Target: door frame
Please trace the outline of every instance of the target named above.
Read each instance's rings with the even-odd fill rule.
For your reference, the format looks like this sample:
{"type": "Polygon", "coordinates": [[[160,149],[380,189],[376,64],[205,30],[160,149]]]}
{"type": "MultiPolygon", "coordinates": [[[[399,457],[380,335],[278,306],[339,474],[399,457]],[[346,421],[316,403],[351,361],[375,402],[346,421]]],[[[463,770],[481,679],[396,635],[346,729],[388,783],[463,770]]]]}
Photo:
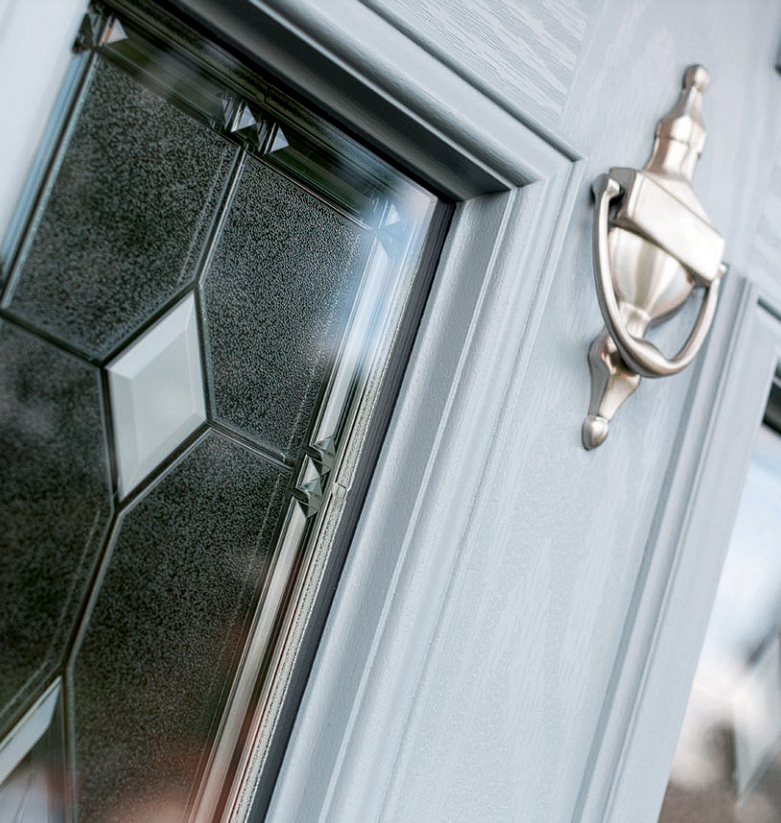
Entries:
{"type": "Polygon", "coordinates": [[[582,162],[569,146],[535,130],[366,6],[352,0],[327,3],[242,0],[176,0],[176,4],[319,106],[457,201],[457,208],[390,425],[288,745],[269,819],[377,819],[423,670],[429,645],[461,546],[474,529],[473,514],[481,505],[481,477],[495,455],[493,434],[500,422],[508,390],[525,371],[570,217],[581,188],[582,162]],[[415,655],[399,667],[393,652],[415,635],[415,655]],[[365,780],[365,763],[371,763],[372,780],[365,780]]]}
{"type": "Polygon", "coordinates": [[[675,467],[671,467],[668,497],[659,506],[614,671],[611,691],[592,752],[591,773],[580,796],[578,820],[616,823],[630,819],[652,823],[658,819],[679,734],[758,431],[766,409],[774,375],[781,366],[781,311],[755,286],[733,273],[725,295],[730,307],[722,306],[711,344],[704,357],[691,399],[688,421],[682,433],[675,467]],[[650,800],[647,807],[637,805],[640,798],[650,800]]]}

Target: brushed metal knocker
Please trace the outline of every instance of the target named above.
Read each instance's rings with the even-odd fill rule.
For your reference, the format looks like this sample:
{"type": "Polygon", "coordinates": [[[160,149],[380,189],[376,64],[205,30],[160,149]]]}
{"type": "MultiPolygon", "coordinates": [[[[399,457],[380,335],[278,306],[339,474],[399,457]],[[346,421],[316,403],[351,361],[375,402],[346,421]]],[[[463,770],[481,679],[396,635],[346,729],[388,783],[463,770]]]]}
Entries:
{"type": "Polygon", "coordinates": [[[652,155],[643,169],[612,168],[594,181],[595,210],[592,243],[596,292],[606,327],[593,341],[588,356],[592,382],[589,413],[583,425],[582,438],[586,450],[602,445],[608,434],[610,423],[619,406],[637,389],[641,376],[654,378],[677,374],[694,359],[709,331],[717,304],[720,280],[727,268],[722,262],[724,240],[709,221],[691,186],[694,169],[705,144],[706,133],[701,116],[701,100],[710,78],[703,66],[693,65],[686,70],[679,99],[669,113],[658,122],[652,155]],[[670,358],[644,337],[651,327],[679,311],[696,287],[705,290],[696,323],[680,350],[670,358]]]}

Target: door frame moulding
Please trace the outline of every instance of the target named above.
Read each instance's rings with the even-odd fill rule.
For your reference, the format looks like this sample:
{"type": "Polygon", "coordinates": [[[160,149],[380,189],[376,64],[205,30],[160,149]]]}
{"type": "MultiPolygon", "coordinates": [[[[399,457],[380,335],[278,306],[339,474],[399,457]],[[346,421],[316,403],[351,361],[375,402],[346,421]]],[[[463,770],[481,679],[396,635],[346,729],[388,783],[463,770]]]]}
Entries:
{"type": "Polygon", "coordinates": [[[688,415],[679,428],[675,463],[670,466],[667,497],[659,502],[593,746],[573,823],[618,823],[629,819],[652,823],[658,818],[682,721],[751,456],[752,446],[761,423],[774,374],[781,363],[781,312],[768,307],[756,288],[733,273],[728,281],[710,343],[689,392],[688,415]]]}
{"type": "Polygon", "coordinates": [[[550,177],[581,157],[562,140],[539,137],[537,130],[497,103],[358,0],[332,0],[326,4],[302,0],[168,0],[210,30],[221,34],[238,50],[317,105],[325,106],[332,115],[448,194],[458,200],[515,188],[550,177]]]}
{"type": "MultiPolygon", "coordinates": [[[[526,368],[573,209],[582,188],[583,162],[562,138],[546,137],[478,89],[357,0],[335,0],[324,5],[308,0],[162,0],[184,12],[459,203],[439,266],[396,407],[294,730],[271,813],[272,820],[317,819],[344,811],[352,819],[378,818],[409,713],[459,551],[481,500],[481,475],[491,458],[494,432],[502,415],[508,388],[526,368]],[[398,649],[409,652],[412,637],[415,654],[399,666],[398,649]],[[372,781],[360,779],[367,756],[372,764],[372,781]]],[[[62,63],[76,30],[60,30],[62,63]]],[[[251,789],[237,810],[239,817],[252,809],[251,789]]],[[[14,8],[35,14],[19,1],[14,8]]]]}
{"type": "Polygon", "coordinates": [[[467,533],[474,533],[473,512],[480,510],[481,473],[491,460],[493,440],[510,386],[525,370],[575,202],[581,191],[583,163],[563,142],[548,141],[357,0],[319,4],[310,0],[174,0],[175,5],[253,60],[458,202],[401,390],[287,748],[273,799],[267,786],[248,786],[235,809],[238,818],[269,805],[270,820],[378,819],[451,576],[467,533]],[[372,780],[365,780],[365,763],[372,763],[372,780]]]}

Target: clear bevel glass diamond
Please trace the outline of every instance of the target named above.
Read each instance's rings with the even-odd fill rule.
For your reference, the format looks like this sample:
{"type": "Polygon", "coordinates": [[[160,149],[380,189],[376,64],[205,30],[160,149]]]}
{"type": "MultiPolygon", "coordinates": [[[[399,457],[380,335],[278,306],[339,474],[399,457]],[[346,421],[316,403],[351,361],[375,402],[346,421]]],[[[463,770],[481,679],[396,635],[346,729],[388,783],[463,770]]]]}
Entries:
{"type": "Polygon", "coordinates": [[[194,296],[190,295],[169,312],[108,365],[112,416],[118,471],[118,490],[123,497],[205,420],[206,413],[194,296]]]}
{"type": "Polygon", "coordinates": [[[102,39],[102,44],[105,46],[110,46],[128,39],[127,33],[119,20],[114,19],[107,28],[102,39]]]}
{"type": "Polygon", "coordinates": [[[271,153],[277,152],[289,147],[289,143],[282,130],[281,127],[277,127],[277,128],[270,146],[268,150],[271,153]]]}
{"type": "Polygon", "coordinates": [[[260,147],[264,125],[264,121],[261,115],[257,115],[247,104],[243,104],[236,110],[231,127],[231,132],[242,138],[254,148],[257,149],[260,147]]]}

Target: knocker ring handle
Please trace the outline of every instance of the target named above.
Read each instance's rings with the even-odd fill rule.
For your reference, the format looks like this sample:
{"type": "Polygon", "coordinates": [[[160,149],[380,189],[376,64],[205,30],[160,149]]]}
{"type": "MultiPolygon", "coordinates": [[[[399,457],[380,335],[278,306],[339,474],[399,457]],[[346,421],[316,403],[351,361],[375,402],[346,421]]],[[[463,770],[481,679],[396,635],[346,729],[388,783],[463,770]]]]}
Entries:
{"type": "Polygon", "coordinates": [[[692,176],[707,137],[701,115],[702,96],[709,82],[708,71],[694,64],[686,69],[678,99],[672,108],[657,124],[652,154],[642,169],[614,167],[594,180],[593,189],[596,201],[592,242],[594,275],[598,301],[606,326],[590,345],[588,359],[592,379],[589,411],[581,431],[584,448],[594,449],[606,441],[615,412],[636,390],[643,376],[656,378],[676,374],[690,364],[702,346],[715,316],[721,278],[727,270],[723,262],[724,240],[710,222],[692,187],[692,176]],[[695,287],[704,288],[703,300],[691,332],[679,352],[669,359],[644,336],[648,328],[682,309],[695,287]]]}
{"type": "Polygon", "coordinates": [[[719,291],[720,277],[713,279],[705,289],[705,293],[698,317],[692,330],[679,352],[673,358],[667,358],[652,342],[630,334],[622,317],[614,290],[608,243],[609,211],[612,201],[623,193],[620,184],[608,174],[601,174],[593,183],[597,211],[593,224],[593,262],[597,295],[600,308],[608,330],[625,364],[638,374],[647,377],[661,377],[675,374],[688,366],[697,354],[709,331],[716,309],[719,291]]]}

